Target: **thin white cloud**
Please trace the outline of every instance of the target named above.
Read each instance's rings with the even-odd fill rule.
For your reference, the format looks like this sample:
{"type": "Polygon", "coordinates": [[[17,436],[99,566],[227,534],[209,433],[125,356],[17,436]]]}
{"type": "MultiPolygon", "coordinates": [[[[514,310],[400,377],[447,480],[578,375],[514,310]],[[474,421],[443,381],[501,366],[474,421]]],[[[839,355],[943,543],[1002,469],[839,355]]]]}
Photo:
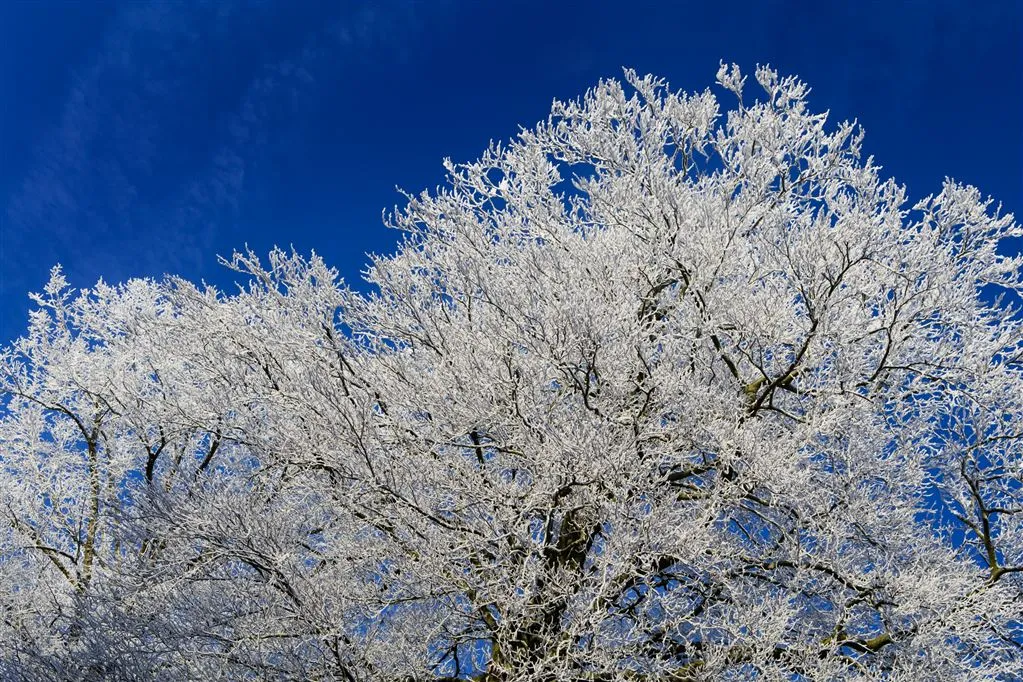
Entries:
{"type": "Polygon", "coordinates": [[[87,285],[100,276],[113,281],[136,275],[178,271],[199,272],[214,261],[218,237],[234,234],[254,177],[265,168],[273,136],[300,126],[302,116],[315,106],[320,81],[335,82],[334,72],[358,63],[369,52],[387,52],[395,61],[404,59],[409,35],[417,30],[422,6],[411,0],[382,4],[342,5],[332,20],[305,28],[294,49],[263,64],[245,64],[251,79],[236,101],[212,120],[195,82],[201,82],[212,49],[228,50],[260,21],[273,28],[273,6],[225,3],[204,6],[175,3],[127,3],[111,21],[89,60],[76,69],[58,123],[38,142],[36,161],[6,205],[3,293],[19,293],[39,286],[50,265],[60,260],[76,284],[87,285]],[[181,143],[182,136],[197,136],[204,145],[181,143]]]}

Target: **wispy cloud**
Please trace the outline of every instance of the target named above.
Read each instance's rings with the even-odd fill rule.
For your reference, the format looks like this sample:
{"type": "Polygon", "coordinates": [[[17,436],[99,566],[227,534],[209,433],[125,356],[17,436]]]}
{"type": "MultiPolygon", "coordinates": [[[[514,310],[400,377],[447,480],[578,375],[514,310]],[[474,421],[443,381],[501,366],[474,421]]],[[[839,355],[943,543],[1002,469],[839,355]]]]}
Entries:
{"type": "MultiPolygon", "coordinates": [[[[114,252],[129,252],[147,268],[156,254],[138,242],[140,209],[160,195],[161,165],[175,125],[180,123],[174,112],[186,86],[184,77],[201,59],[195,24],[204,18],[193,12],[181,12],[175,3],[132,3],[117,14],[88,62],[77,67],[58,123],[39,141],[35,163],[6,206],[6,234],[9,252],[36,251],[31,263],[62,259],[87,277],[118,260],[104,255],[114,252]]],[[[9,288],[23,283],[8,281],[9,288]]],[[[24,276],[35,280],[35,272],[24,276]]]]}
{"type": "MultiPolygon", "coordinates": [[[[18,295],[40,286],[50,265],[61,261],[75,285],[88,285],[100,277],[115,281],[132,276],[180,272],[195,276],[209,270],[226,239],[232,248],[245,242],[238,223],[251,199],[267,187],[254,187],[255,177],[267,183],[274,147],[290,137],[307,144],[302,119],[315,110],[321,89],[337,86],[337,70],[359,68],[362,59],[408,60],[407,38],[420,24],[421,5],[411,0],[345,4],[306,25],[291,26],[288,40],[264,49],[261,36],[274,30],[287,8],[260,4],[125,3],[110,21],[89,57],[75,68],[59,119],[36,145],[35,161],[4,206],[1,295],[18,295]]],[[[13,333],[10,323],[3,323],[5,337],[13,333]]]]}

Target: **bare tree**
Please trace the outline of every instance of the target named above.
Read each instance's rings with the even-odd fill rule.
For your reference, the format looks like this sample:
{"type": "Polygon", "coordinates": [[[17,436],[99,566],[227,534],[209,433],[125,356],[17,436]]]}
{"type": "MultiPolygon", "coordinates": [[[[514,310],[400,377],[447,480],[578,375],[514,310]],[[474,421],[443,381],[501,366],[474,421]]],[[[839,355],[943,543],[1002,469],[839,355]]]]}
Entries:
{"type": "Polygon", "coordinates": [[[0,360],[5,406],[0,435],[0,677],[12,680],[286,680],[403,681],[466,678],[524,682],[738,680],[1018,680],[1023,664],[1023,444],[1022,258],[1002,252],[1023,230],[972,188],[952,183],[908,209],[904,189],[860,157],[861,133],[807,110],[805,85],[761,67],[759,100],[746,99],[738,67],[722,67],[717,80],[739,103],[723,117],[714,94],[677,94],[652,77],[603,81],[578,102],[555,103],[550,119],[465,166],[449,163],[446,188],[414,197],[388,221],[406,235],[394,256],[372,258],[369,294],[350,289],[319,259],[274,251],[266,264],[247,252],[228,261],[248,282],[234,295],[171,278],[72,292],[56,269],[24,336],[0,360]]]}

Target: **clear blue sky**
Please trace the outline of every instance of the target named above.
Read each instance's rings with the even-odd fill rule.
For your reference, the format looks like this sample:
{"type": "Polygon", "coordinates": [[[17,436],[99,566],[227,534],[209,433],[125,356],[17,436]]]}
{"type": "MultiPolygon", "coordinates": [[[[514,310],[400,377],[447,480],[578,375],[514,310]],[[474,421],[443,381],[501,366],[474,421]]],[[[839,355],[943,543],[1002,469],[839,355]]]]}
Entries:
{"type": "Polygon", "coordinates": [[[247,243],[261,253],[275,244],[316,251],[355,281],[369,251],[390,252],[397,235],[381,226],[380,211],[400,202],[395,185],[415,192],[442,182],[441,158],[474,159],[490,139],[505,139],[547,115],[552,98],[577,97],[600,77],[620,75],[622,65],[668,78],[675,89],[700,90],[712,84],[719,60],[737,62],[748,71],[761,62],[800,76],[812,86],[811,105],[841,118],[858,118],[867,130],[866,149],[917,198],[937,190],[945,174],[976,185],[1023,217],[1023,46],[1019,0],[886,2],[730,2],[399,0],[312,2],[72,2],[0,0],[0,345],[23,333],[29,303],[25,293],[41,288],[53,263],[63,263],[73,286],[172,273],[222,284],[232,281],[215,258],[247,243]]]}

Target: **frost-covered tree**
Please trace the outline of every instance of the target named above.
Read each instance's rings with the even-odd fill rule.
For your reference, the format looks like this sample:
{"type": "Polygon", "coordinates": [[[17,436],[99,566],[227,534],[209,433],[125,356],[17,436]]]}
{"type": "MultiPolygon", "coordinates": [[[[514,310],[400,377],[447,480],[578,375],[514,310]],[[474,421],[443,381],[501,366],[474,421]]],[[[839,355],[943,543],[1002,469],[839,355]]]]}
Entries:
{"type": "Polygon", "coordinates": [[[555,103],[550,119],[467,165],[449,164],[446,188],[414,197],[388,221],[405,235],[394,256],[372,258],[367,294],[347,287],[320,259],[275,251],[265,263],[247,251],[227,262],[246,282],[234,295],[171,278],[73,292],[56,269],[25,334],[0,357],[0,518],[0,678],[7,680],[328,680],[390,682],[464,678],[512,682],[759,680],[1019,680],[1023,662],[1023,348],[1023,259],[1004,250],[1023,230],[972,188],[953,183],[909,208],[904,189],[860,157],[861,133],[807,110],[805,85],[762,67],[755,75],[764,93],[750,102],[737,67],[722,67],[717,81],[739,101],[724,117],[710,91],[688,96],[651,77],[603,81],[578,102],[555,103]]]}

